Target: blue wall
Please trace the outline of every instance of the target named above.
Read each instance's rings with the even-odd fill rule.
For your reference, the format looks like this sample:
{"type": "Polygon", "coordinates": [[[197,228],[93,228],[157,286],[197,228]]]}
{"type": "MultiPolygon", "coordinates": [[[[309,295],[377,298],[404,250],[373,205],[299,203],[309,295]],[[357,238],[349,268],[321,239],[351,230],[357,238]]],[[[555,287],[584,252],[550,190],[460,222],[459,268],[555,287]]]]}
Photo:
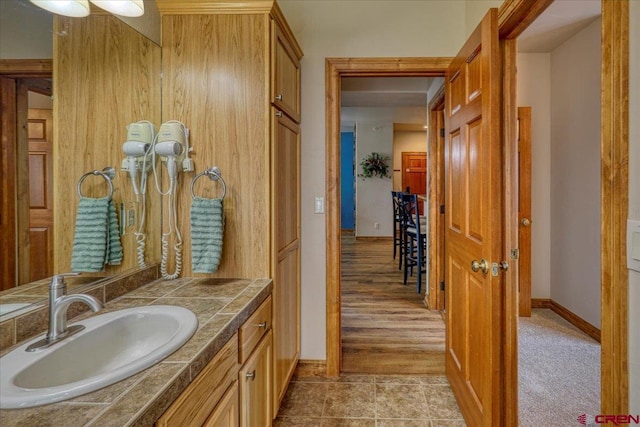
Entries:
{"type": "Polygon", "coordinates": [[[351,132],[342,132],[341,135],[341,187],[341,228],[351,230],[355,229],[355,203],[354,184],[355,180],[354,173],[354,134],[351,132]]]}

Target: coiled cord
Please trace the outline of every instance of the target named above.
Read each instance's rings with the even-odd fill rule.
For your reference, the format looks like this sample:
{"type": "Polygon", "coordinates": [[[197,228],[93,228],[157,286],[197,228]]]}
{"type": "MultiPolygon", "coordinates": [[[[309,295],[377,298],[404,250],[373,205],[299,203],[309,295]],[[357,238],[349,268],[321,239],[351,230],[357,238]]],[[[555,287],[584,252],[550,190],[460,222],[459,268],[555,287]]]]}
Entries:
{"type": "Polygon", "coordinates": [[[169,226],[168,232],[162,234],[162,254],[160,270],[162,278],[169,280],[172,280],[178,278],[181,272],[182,264],[182,237],[177,225],[177,206],[176,202],[177,196],[177,184],[178,178],[176,177],[170,181],[169,196],[170,202],[168,222],[169,226]],[[173,274],[167,274],[167,263],[169,251],[169,243],[168,238],[172,233],[175,227],[176,239],[176,244],[174,245],[175,257],[175,270],[173,274]]]}

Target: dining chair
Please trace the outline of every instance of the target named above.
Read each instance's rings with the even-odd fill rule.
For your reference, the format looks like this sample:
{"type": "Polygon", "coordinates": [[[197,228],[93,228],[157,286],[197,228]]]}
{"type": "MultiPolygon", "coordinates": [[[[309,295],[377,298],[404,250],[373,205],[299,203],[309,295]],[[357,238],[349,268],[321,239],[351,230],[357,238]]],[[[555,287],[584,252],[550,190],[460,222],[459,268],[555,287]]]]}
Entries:
{"type": "Polygon", "coordinates": [[[402,196],[402,207],[405,221],[404,238],[404,249],[403,253],[404,259],[404,283],[406,286],[409,274],[413,276],[414,267],[416,270],[416,287],[417,293],[421,293],[422,283],[422,277],[426,272],[427,235],[425,223],[419,213],[417,194],[406,194],[402,196]]]}

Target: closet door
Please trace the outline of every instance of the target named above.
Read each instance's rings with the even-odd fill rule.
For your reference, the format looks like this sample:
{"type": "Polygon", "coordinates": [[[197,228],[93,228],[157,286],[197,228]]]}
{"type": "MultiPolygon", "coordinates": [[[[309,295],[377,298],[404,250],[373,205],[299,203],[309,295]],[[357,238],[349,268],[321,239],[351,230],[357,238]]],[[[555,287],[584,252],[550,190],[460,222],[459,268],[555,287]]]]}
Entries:
{"type": "Polygon", "coordinates": [[[274,133],[272,150],[273,168],[273,195],[275,214],[274,236],[275,256],[273,299],[274,363],[274,380],[275,414],[298,361],[300,352],[300,259],[299,252],[300,226],[299,141],[299,126],[279,110],[273,108],[273,125],[274,133]]]}

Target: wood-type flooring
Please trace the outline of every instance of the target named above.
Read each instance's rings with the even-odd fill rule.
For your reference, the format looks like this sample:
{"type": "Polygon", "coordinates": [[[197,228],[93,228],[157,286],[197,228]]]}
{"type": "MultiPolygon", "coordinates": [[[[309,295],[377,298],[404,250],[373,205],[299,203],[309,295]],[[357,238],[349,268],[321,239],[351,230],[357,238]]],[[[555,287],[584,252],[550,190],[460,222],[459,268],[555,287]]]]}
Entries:
{"type": "Polygon", "coordinates": [[[398,269],[398,261],[393,259],[392,239],[357,239],[349,234],[342,234],[341,292],[342,322],[342,371],[352,373],[385,374],[444,374],[445,326],[440,313],[426,309],[423,301],[424,294],[416,294],[415,277],[410,277],[407,286],[403,285],[403,271],[398,269]]]}

